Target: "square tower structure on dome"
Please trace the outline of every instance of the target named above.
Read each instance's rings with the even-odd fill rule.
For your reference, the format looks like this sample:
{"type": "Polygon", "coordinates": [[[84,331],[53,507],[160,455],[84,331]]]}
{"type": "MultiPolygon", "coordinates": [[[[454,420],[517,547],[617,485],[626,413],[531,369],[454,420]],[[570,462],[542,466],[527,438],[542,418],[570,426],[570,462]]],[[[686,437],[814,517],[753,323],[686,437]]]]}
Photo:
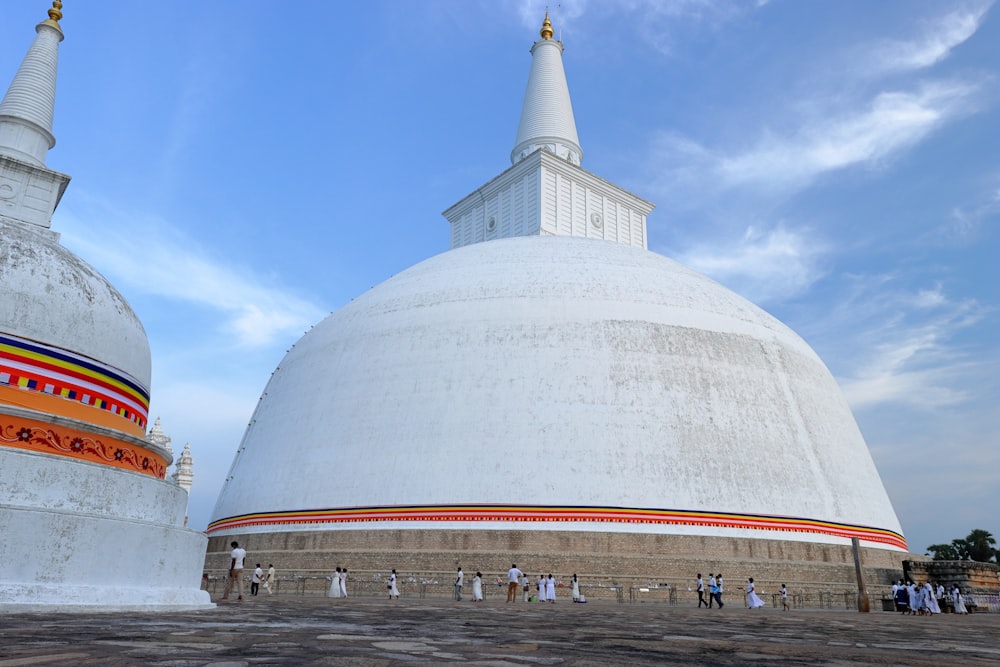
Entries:
{"type": "Polygon", "coordinates": [[[451,224],[451,249],[496,239],[526,236],[566,236],[605,240],[647,250],[646,218],[655,205],[581,168],[583,151],[579,143],[569,90],[562,61],[563,43],[555,38],[547,13],[538,39],[531,48],[532,61],[510,168],[442,213],[451,224]]]}
{"type": "Polygon", "coordinates": [[[451,224],[451,249],[495,239],[539,235],[570,236],[604,240],[647,249],[646,219],[655,205],[558,156],[550,147],[540,147],[442,213],[451,224]]]}

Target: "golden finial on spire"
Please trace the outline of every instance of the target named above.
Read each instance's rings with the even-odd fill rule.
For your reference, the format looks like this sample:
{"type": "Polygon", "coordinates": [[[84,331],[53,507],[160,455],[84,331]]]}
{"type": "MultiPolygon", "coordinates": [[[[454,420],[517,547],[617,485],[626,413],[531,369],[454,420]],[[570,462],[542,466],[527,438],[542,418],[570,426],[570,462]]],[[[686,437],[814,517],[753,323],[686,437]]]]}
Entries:
{"type": "Polygon", "coordinates": [[[542,27],[540,31],[540,36],[546,40],[551,39],[554,33],[551,22],[549,18],[548,10],[546,10],[545,16],[542,27]]]}
{"type": "Polygon", "coordinates": [[[52,8],[47,11],[49,19],[41,23],[51,26],[61,31],[61,28],[58,22],[63,16],[61,11],[63,4],[60,0],[54,0],[52,3],[52,8]]]}

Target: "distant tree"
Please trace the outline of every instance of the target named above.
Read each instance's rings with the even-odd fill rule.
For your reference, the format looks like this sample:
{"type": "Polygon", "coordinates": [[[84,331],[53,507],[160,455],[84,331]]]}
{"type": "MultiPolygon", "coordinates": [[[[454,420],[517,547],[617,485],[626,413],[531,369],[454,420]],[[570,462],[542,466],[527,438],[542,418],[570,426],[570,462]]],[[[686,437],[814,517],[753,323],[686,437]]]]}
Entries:
{"type": "Polygon", "coordinates": [[[928,555],[932,556],[933,560],[961,560],[960,553],[953,544],[936,544],[927,547],[928,555]]]}
{"type": "Polygon", "coordinates": [[[957,555],[956,560],[970,560],[969,548],[966,539],[954,539],[951,544],[957,555]]]}
{"type": "Polygon", "coordinates": [[[984,562],[988,562],[996,556],[996,541],[990,532],[980,529],[974,529],[964,540],[968,558],[975,561],[984,562]]]}
{"type": "Polygon", "coordinates": [[[1000,550],[994,548],[997,543],[993,535],[988,531],[980,529],[974,529],[967,537],[955,539],[949,544],[940,544],[930,545],[927,550],[934,560],[971,560],[981,562],[995,562],[1000,563],[1000,550]]]}

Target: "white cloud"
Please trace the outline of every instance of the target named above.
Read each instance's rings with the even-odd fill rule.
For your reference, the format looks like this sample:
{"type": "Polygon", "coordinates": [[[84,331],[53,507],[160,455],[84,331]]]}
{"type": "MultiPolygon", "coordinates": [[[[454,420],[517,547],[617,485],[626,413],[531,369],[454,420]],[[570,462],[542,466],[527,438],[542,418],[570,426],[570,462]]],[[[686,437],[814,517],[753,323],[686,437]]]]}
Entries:
{"type": "Polygon", "coordinates": [[[781,226],[765,231],[749,226],[741,239],[727,247],[716,240],[711,243],[690,248],[677,257],[678,261],[699,271],[732,288],[755,303],[766,304],[791,298],[804,292],[824,274],[820,261],[829,249],[823,241],[819,240],[808,230],[793,230],[781,226]]]}
{"type": "Polygon", "coordinates": [[[583,16],[589,15],[589,23],[600,26],[602,16],[612,13],[618,16],[630,15],[637,36],[662,54],[670,56],[682,30],[686,37],[691,29],[704,27],[714,29],[768,3],[769,0],[757,0],[751,3],[738,0],[673,0],[666,2],[659,0],[623,0],[590,4],[585,0],[565,0],[555,3],[545,0],[515,0],[515,11],[525,28],[539,29],[544,12],[548,9],[558,39],[563,28],[571,31],[583,16]]]}
{"type": "MultiPolygon", "coordinates": [[[[978,201],[967,205],[954,207],[947,221],[931,233],[928,240],[934,242],[941,241],[959,243],[966,243],[973,240],[977,237],[984,222],[1000,216],[1000,187],[994,185],[988,193],[978,201]]],[[[1000,180],[994,177],[993,181],[1000,180]]]]}
{"type": "Polygon", "coordinates": [[[915,70],[929,67],[948,57],[954,48],[968,40],[979,28],[993,2],[988,2],[956,10],[932,22],[928,22],[922,35],[912,41],[888,40],[880,42],[860,59],[864,68],[873,74],[915,70]]]}
{"type": "Polygon", "coordinates": [[[972,83],[955,80],[926,83],[914,92],[883,92],[878,94],[865,109],[840,115],[826,115],[806,121],[793,132],[780,135],[766,133],[753,150],[722,157],[712,166],[715,174],[730,186],[752,186],[788,190],[794,190],[806,186],[823,173],[859,164],[875,165],[899,151],[913,146],[947,121],[972,113],[976,109],[973,100],[980,87],[972,83]]]}
{"type": "Polygon", "coordinates": [[[59,226],[63,233],[63,242],[96,267],[124,292],[152,295],[206,307],[219,314],[221,328],[232,336],[237,346],[264,346],[290,335],[299,335],[329,311],[291,292],[266,283],[263,276],[202,251],[196,242],[185,237],[162,221],[133,214],[124,214],[113,207],[86,200],[86,196],[78,192],[75,202],[85,202],[98,211],[82,217],[89,221],[101,221],[108,229],[96,229],[93,223],[83,224],[72,211],[61,210],[59,226]],[[121,231],[134,229],[138,226],[145,230],[141,237],[121,231]],[[100,243],[100,239],[114,237],[115,244],[100,243]]]}
{"type": "Polygon", "coordinates": [[[820,322],[813,322],[811,329],[821,331],[841,367],[838,379],[848,400],[856,410],[887,404],[903,405],[923,410],[959,405],[970,399],[966,387],[972,385],[967,379],[979,369],[970,350],[965,350],[953,341],[960,332],[980,322],[987,310],[973,299],[951,300],[941,284],[915,289],[902,287],[895,276],[855,277],[856,292],[820,322]]]}

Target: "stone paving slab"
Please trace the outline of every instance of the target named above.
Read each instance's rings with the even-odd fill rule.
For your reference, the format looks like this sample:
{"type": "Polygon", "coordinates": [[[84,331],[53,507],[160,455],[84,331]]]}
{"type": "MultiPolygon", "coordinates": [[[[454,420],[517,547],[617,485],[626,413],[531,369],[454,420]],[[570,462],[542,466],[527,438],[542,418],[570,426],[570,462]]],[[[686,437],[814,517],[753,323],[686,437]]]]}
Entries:
{"type": "Polygon", "coordinates": [[[393,601],[365,598],[332,599],[261,596],[241,602],[222,602],[216,609],[196,612],[83,614],[19,614],[0,616],[0,667],[99,665],[103,666],[216,667],[248,667],[256,665],[341,665],[356,666],[460,664],[482,666],[611,665],[804,665],[830,667],[847,665],[1000,666],[1000,615],[913,617],[881,612],[747,610],[734,598],[722,611],[658,604],[617,604],[610,602],[544,604],[404,599],[393,601]]]}

